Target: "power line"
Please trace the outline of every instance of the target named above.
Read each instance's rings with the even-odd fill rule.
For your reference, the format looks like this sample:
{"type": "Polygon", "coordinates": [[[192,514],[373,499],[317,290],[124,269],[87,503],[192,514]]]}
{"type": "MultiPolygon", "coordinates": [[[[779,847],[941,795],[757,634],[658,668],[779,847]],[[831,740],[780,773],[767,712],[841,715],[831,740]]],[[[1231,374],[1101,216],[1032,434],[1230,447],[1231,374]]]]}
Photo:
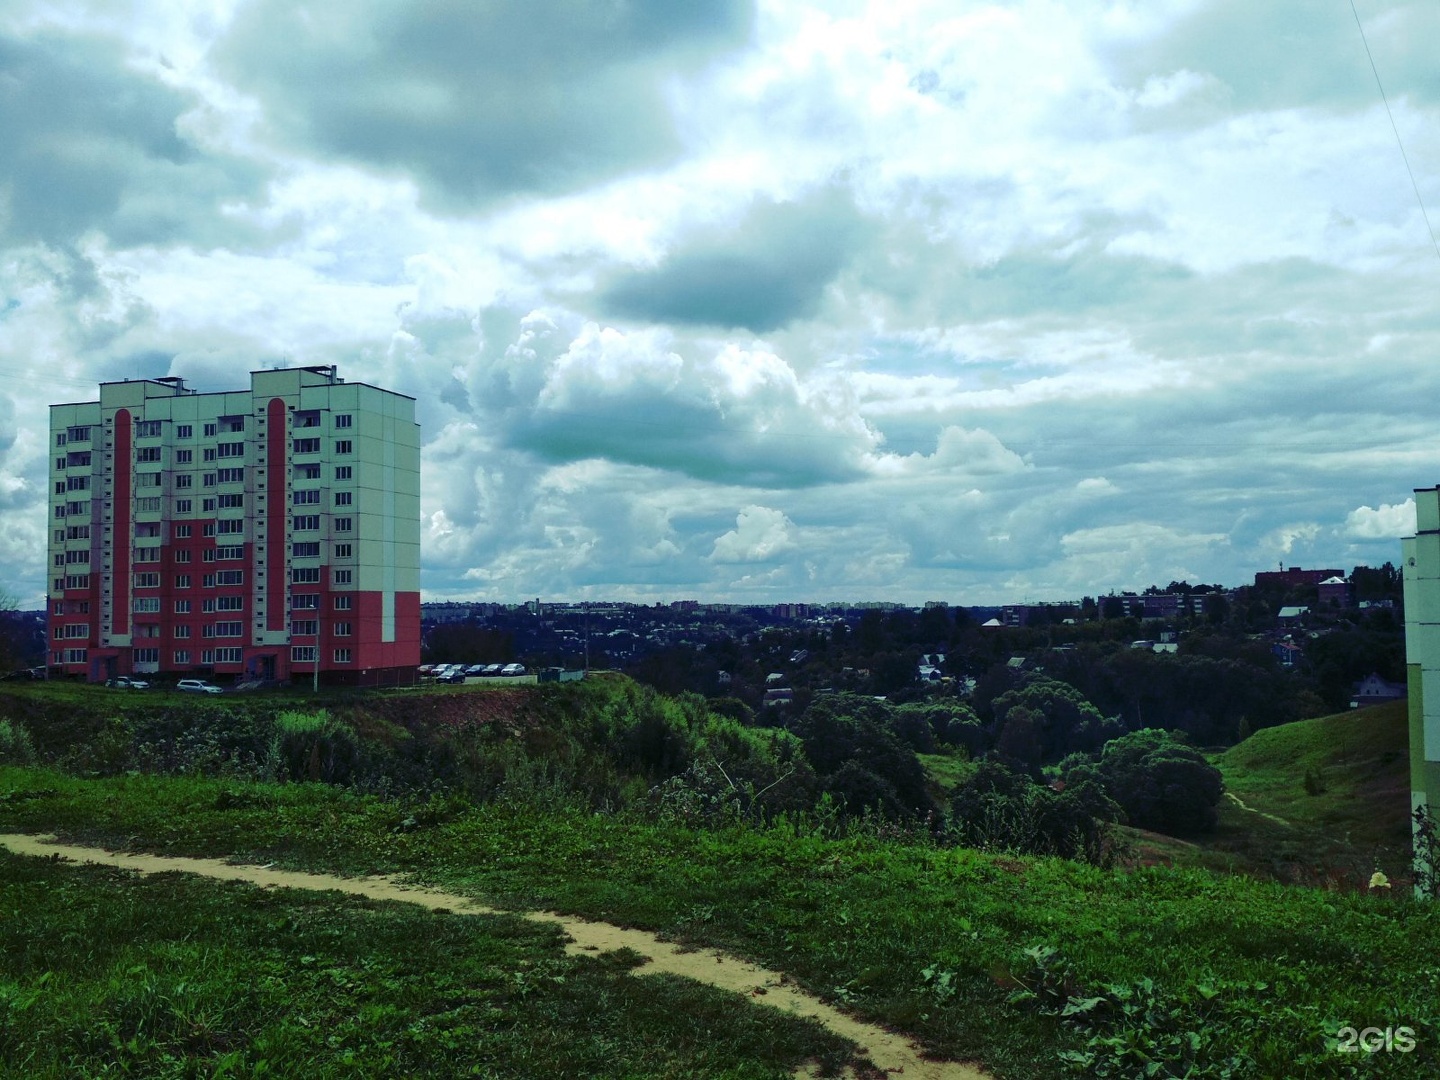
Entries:
{"type": "Polygon", "coordinates": [[[1415,194],[1437,255],[1440,256],[1440,242],[1431,223],[1417,182],[1392,112],[1360,19],[1353,0],[1350,0],[1350,6],[1378,87],[1408,174],[1409,174],[1415,194]]]}

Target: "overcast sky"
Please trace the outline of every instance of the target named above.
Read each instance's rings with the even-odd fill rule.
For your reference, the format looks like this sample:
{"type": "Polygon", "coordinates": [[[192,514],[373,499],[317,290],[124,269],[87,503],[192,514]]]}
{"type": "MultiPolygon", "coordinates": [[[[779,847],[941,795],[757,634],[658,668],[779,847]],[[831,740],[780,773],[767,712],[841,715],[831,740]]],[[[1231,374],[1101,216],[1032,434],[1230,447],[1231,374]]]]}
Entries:
{"type": "Polygon", "coordinates": [[[1397,537],[1413,527],[1412,489],[1440,482],[1440,261],[1399,146],[1440,228],[1440,6],[1355,0],[1395,121],[1392,129],[1349,0],[1164,0],[985,3],[614,0],[9,0],[0,6],[0,588],[37,607],[45,584],[47,404],[94,398],[101,379],[180,376],[202,391],[241,388],[258,367],[336,363],[342,376],[414,395],[423,429],[422,582],[426,599],[939,600],[972,603],[1068,598],[1183,580],[1242,584],[1260,568],[1398,562],[1397,537]]]}

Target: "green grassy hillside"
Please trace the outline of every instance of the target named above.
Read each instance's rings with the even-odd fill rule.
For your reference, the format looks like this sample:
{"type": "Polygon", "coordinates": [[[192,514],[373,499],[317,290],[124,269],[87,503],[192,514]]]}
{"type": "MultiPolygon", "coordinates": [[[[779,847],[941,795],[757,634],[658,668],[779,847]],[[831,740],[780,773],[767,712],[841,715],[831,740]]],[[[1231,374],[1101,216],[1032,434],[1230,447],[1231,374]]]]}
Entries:
{"type": "Polygon", "coordinates": [[[1136,837],[1138,847],[1148,859],[1270,877],[1278,881],[1363,890],[1374,870],[1382,870],[1399,888],[1409,881],[1410,842],[1407,714],[1404,701],[1263,729],[1229,750],[1209,756],[1224,776],[1226,791],[1216,832],[1191,845],[1147,834],[1136,837]]]}

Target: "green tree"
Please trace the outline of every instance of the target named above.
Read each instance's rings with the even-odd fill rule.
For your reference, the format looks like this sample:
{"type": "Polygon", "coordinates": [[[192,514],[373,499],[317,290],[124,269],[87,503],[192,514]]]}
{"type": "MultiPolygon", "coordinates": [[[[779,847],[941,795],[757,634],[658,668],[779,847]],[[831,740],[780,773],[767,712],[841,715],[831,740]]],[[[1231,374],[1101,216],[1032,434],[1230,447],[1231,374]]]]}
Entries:
{"type": "Polygon", "coordinates": [[[1097,783],[1124,811],[1131,825],[1173,835],[1190,835],[1214,829],[1217,818],[1217,806],[1223,790],[1222,774],[1199,753],[1164,730],[1147,728],[1107,742],[1097,763],[1071,767],[1064,777],[1067,783],[1097,783]]]}

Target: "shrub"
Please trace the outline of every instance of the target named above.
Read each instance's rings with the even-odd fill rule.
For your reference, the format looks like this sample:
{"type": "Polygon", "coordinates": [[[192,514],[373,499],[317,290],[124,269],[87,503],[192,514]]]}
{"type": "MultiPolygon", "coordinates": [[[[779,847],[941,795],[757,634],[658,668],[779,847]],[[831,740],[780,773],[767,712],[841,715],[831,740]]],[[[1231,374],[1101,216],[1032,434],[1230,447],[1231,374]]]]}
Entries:
{"type": "Polygon", "coordinates": [[[277,715],[271,746],[270,765],[284,779],[295,781],[315,781],[337,784],[347,784],[356,777],[361,760],[361,747],[353,732],[323,710],[312,713],[286,711],[277,715]]]}
{"type": "Polygon", "coordinates": [[[34,763],[36,759],[35,747],[28,731],[22,726],[7,719],[0,719],[0,764],[19,765],[26,765],[34,763]]]}

